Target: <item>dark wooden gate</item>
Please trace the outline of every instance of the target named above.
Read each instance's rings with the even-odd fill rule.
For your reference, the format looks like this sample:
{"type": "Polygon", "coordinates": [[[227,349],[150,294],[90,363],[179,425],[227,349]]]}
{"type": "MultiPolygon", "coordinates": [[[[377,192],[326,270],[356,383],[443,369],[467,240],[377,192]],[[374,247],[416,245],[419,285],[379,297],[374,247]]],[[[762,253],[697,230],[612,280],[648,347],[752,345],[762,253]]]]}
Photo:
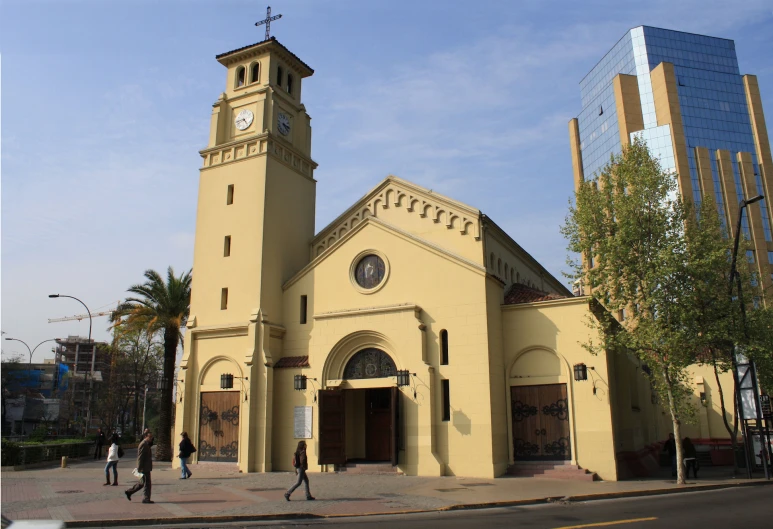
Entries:
{"type": "Polygon", "coordinates": [[[211,461],[218,462],[238,462],[239,410],[239,392],[222,392],[201,392],[199,443],[197,453],[199,462],[211,461]]]}
{"type": "Polygon", "coordinates": [[[345,446],[345,404],[343,390],[321,390],[318,392],[319,398],[319,465],[332,464],[345,465],[346,461],[345,446]]]}
{"type": "Polygon", "coordinates": [[[565,384],[544,385],[511,387],[511,405],[514,451],[514,460],[571,460],[568,398],[565,384]]]}
{"type": "Polygon", "coordinates": [[[392,394],[389,388],[366,389],[366,458],[371,461],[392,461],[393,434],[394,430],[392,408],[392,394]]]}

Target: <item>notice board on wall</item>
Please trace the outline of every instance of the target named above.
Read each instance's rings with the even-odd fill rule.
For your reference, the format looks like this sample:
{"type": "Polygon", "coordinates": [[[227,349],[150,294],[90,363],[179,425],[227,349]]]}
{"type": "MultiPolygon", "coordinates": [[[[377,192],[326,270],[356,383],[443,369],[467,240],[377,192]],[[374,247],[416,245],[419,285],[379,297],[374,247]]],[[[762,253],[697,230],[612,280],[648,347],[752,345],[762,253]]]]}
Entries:
{"type": "Polygon", "coordinates": [[[294,406],[294,438],[299,439],[308,439],[312,438],[313,406],[294,406]]]}

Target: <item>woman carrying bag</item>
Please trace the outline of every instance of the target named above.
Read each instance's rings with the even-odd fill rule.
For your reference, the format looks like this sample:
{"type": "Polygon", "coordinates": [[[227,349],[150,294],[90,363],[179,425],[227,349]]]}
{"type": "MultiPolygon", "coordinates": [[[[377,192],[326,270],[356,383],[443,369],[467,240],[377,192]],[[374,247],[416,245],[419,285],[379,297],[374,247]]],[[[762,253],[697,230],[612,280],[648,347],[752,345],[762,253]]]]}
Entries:
{"type": "Polygon", "coordinates": [[[180,458],[181,466],[181,477],[178,479],[187,479],[193,475],[187,467],[187,460],[192,453],[196,452],[196,450],[189,438],[188,433],[183,431],[181,435],[182,439],[179,445],[179,452],[178,457],[180,458]]]}

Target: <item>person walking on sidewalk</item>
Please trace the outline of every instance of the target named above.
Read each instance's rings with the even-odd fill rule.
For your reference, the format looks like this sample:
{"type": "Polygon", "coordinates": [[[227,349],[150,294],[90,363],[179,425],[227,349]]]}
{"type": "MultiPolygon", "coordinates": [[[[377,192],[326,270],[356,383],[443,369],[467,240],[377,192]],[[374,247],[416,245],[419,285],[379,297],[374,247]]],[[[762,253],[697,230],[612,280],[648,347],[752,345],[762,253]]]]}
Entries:
{"type": "Polygon", "coordinates": [[[125,491],[128,500],[131,501],[131,495],[144,488],[142,503],[154,503],[151,499],[151,487],[152,455],[151,448],[153,440],[153,435],[149,430],[145,430],[144,438],[138,447],[137,466],[137,471],[143,474],[140,480],[131,488],[125,491]]]}
{"type": "Polygon", "coordinates": [[[692,469],[694,478],[697,479],[698,464],[697,457],[697,452],[695,447],[689,437],[685,437],[682,444],[683,449],[684,463],[686,468],[685,477],[689,478],[690,473],[690,469],[692,469]]]}
{"type": "Polygon", "coordinates": [[[306,441],[300,440],[293,457],[293,464],[296,470],[297,478],[296,483],[284,494],[285,500],[290,501],[290,497],[294,490],[299,487],[302,481],[305,485],[306,500],[312,500],[316,499],[310,494],[309,480],[307,474],[308,464],[306,452],[306,441]]]}
{"type": "Polygon", "coordinates": [[[106,437],[101,428],[98,428],[97,435],[95,439],[95,443],[94,460],[101,459],[102,455],[102,448],[106,441],[106,437]]]}
{"type": "Polygon", "coordinates": [[[179,445],[179,452],[178,457],[180,458],[181,468],[181,477],[178,479],[189,479],[192,475],[187,466],[187,460],[192,453],[196,452],[196,450],[189,438],[188,433],[183,431],[181,435],[182,439],[179,445]]]}
{"type": "Polygon", "coordinates": [[[117,486],[117,464],[119,460],[119,445],[118,447],[119,438],[117,434],[113,433],[111,437],[110,446],[108,451],[107,462],[105,469],[106,482],[103,484],[106,486],[108,485],[117,486]],[[114,482],[111,484],[109,476],[109,471],[112,466],[114,482]]]}
{"type": "Polygon", "coordinates": [[[670,433],[667,441],[665,442],[664,447],[665,451],[667,452],[671,462],[671,466],[672,476],[677,476],[676,455],[676,447],[674,435],[673,433],[670,433]]]}

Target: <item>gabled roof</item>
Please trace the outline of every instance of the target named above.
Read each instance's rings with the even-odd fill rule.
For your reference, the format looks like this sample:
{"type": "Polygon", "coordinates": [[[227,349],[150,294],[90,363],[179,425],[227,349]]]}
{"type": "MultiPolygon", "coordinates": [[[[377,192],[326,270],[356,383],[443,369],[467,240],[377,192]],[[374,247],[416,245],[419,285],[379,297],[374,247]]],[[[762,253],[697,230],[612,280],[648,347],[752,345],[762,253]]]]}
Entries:
{"type": "Polygon", "coordinates": [[[504,305],[510,305],[546,301],[569,298],[570,296],[548,293],[522,284],[516,283],[506,292],[504,299],[504,305]]]}

